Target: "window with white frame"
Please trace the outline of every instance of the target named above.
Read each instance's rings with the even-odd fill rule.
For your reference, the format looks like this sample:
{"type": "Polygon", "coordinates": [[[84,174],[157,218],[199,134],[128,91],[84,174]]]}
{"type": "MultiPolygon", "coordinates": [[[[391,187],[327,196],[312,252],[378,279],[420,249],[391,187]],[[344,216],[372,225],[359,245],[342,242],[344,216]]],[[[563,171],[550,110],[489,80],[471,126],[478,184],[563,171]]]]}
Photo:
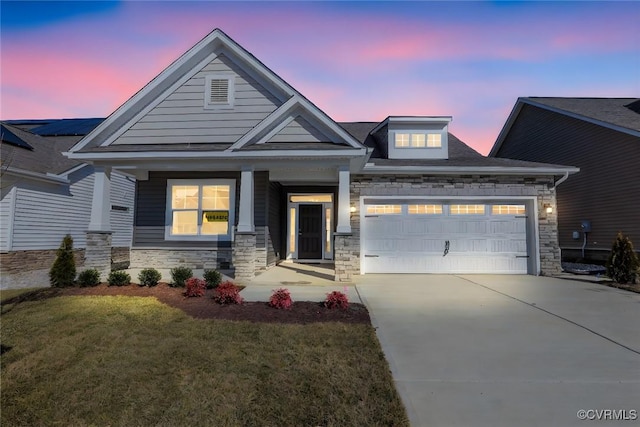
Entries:
{"type": "Polygon", "coordinates": [[[234,88],[235,76],[231,74],[211,74],[206,76],[205,81],[205,108],[210,109],[217,109],[232,108],[234,103],[235,97],[234,88]]]}
{"type": "Polygon", "coordinates": [[[178,240],[183,239],[191,240],[195,239],[210,240],[231,240],[235,211],[235,180],[168,180],[167,187],[167,213],[165,238],[178,240]]]}
{"type": "Polygon", "coordinates": [[[440,133],[408,133],[396,132],[394,138],[394,144],[395,148],[438,148],[442,147],[442,139],[440,133]]]}

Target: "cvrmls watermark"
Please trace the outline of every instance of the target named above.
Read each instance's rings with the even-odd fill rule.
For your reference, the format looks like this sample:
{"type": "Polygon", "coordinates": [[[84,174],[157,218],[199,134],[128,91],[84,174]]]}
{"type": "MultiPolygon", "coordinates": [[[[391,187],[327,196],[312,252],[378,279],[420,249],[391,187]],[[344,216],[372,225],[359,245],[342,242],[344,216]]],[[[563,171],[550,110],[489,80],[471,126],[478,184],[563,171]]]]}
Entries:
{"type": "Polygon", "coordinates": [[[579,420],[601,421],[605,420],[628,421],[634,421],[638,419],[638,411],[634,409],[627,410],[625,409],[582,409],[577,412],[577,416],[579,420]]]}

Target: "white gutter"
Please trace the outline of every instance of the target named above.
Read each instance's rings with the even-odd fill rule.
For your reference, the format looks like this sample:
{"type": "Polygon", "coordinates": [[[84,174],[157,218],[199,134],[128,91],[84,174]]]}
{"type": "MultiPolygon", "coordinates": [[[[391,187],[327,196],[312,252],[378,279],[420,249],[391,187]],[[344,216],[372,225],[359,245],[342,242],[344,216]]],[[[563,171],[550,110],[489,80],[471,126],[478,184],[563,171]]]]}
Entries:
{"type": "Polygon", "coordinates": [[[504,175],[556,175],[560,174],[568,176],[569,174],[579,172],[578,168],[527,167],[481,166],[375,166],[368,163],[360,173],[365,174],[396,173],[403,174],[435,174],[439,175],[452,174],[481,174],[504,175]]]}
{"type": "Polygon", "coordinates": [[[274,158],[283,159],[294,157],[346,158],[351,157],[362,156],[366,154],[366,148],[360,149],[328,150],[271,150],[237,151],[230,152],[224,151],[191,151],[187,152],[181,151],[143,152],[104,152],[100,153],[92,152],[83,153],[73,152],[65,152],[62,154],[71,159],[100,161],[101,160],[124,160],[147,159],[202,159],[206,158],[211,159],[231,159],[235,158],[252,159],[274,158]]]}
{"type": "Polygon", "coordinates": [[[8,167],[4,172],[10,175],[18,176],[40,181],[58,184],[68,184],[71,182],[67,179],[54,174],[46,173],[46,174],[35,172],[25,170],[12,167],[8,167]]]}

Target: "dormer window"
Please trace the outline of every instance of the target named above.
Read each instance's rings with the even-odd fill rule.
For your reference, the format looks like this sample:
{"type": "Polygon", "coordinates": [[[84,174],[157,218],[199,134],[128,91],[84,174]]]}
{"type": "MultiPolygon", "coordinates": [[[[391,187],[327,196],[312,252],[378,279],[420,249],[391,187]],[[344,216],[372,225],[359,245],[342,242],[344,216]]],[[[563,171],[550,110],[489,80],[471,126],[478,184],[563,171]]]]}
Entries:
{"type": "Polygon", "coordinates": [[[395,148],[442,148],[442,137],[441,133],[401,133],[395,132],[395,148]]]}
{"type": "Polygon", "coordinates": [[[235,77],[234,75],[222,74],[211,74],[206,76],[205,83],[204,109],[228,109],[233,108],[234,101],[235,77]]]}

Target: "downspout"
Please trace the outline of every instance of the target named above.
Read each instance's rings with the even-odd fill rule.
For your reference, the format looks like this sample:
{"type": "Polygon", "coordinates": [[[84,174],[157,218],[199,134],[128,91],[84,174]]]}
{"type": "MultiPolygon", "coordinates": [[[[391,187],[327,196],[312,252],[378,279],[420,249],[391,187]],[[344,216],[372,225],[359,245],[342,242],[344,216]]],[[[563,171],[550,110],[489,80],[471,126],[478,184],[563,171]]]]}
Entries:
{"type": "Polygon", "coordinates": [[[555,190],[557,186],[564,182],[564,181],[568,179],[569,175],[569,172],[565,172],[563,176],[557,181],[555,181],[552,187],[555,190]]]}

